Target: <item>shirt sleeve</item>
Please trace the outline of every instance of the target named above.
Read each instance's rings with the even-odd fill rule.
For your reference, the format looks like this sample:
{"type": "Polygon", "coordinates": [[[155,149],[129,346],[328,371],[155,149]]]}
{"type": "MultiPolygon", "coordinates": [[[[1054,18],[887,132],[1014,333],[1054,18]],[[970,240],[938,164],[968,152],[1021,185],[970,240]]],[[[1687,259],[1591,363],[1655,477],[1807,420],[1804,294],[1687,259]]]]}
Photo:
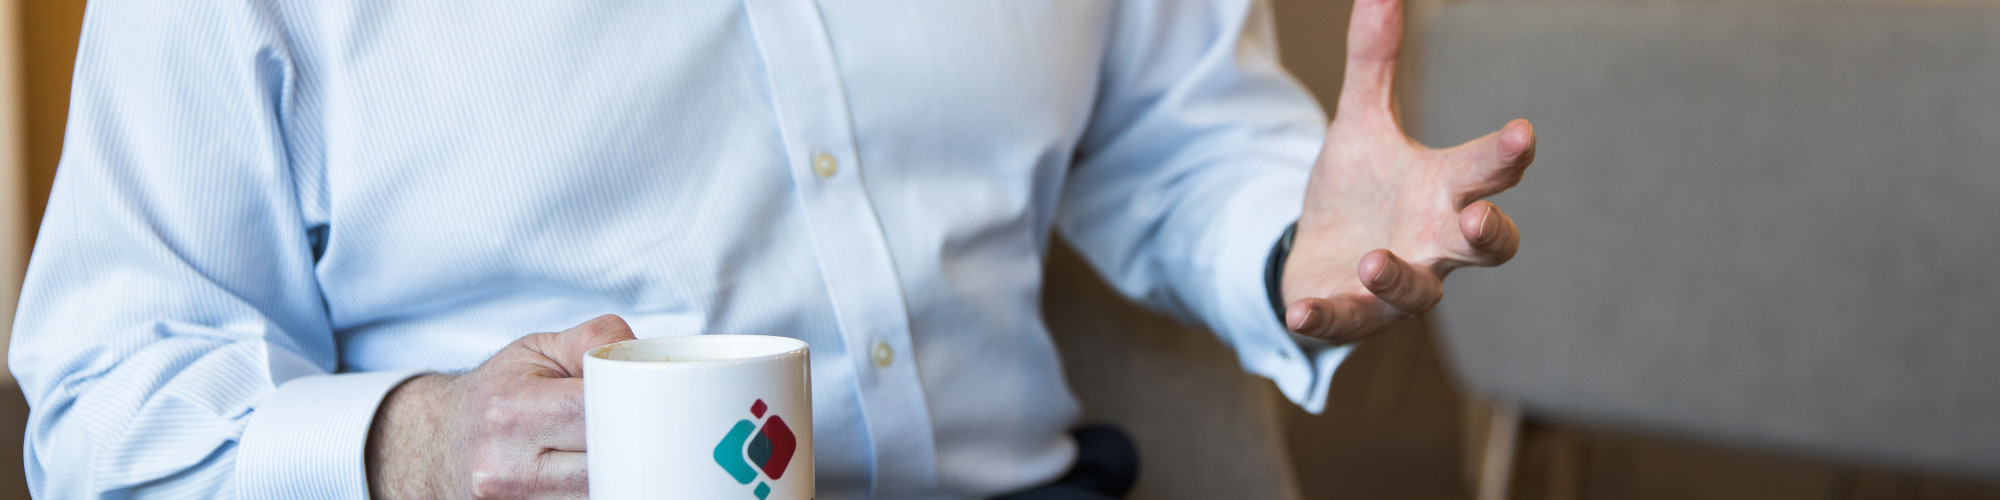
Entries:
{"type": "Polygon", "coordinates": [[[1332,374],[1351,349],[1290,334],[1270,308],[1263,283],[1263,263],[1282,230],[1300,215],[1307,176],[1325,136],[1325,116],[1315,101],[1278,63],[1269,6],[1263,0],[1170,0],[1122,3],[1105,64],[1099,99],[1062,199],[1058,229],[1112,285],[1126,295],[1190,324],[1205,326],[1234,348],[1245,370],[1273,379],[1282,393],[1311,412],[1322,411],[1332,374]]]}
{"type": "Polygon", "coordinates": [[[311,118],[297,112],[293,52],[270,9],[245,0],[178,2],[99,0],[86,7],[64,152],[23,289],[8,360],[32,407],[26,432],[25,473],[37,498],[101,498],[366,497],[363,448],[377,401],[407,373],[337,375],[337,349],[314,272],[315,242],[327,233],[303,214],[293,160],[304,153],[284,131],[311,118]]]}

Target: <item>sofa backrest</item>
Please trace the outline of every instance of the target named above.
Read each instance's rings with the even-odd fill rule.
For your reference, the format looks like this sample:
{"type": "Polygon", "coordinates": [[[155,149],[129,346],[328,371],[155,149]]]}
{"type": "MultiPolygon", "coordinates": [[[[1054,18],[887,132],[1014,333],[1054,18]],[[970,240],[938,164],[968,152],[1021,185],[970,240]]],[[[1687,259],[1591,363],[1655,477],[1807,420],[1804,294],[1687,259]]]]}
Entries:
{"type": "Polygon", "coordinates": [[[1426,143],[1453,144],[1484,133],[1517,116],[1533,120],[1540,138],[1538,160],[1519,187],[1495,199],[1521,225],[1525,241],[1516,260],[1503,268],[1454,274],[1440,313],[1451,357],[1464,382],[1475,390],[1522,403],[1530,414],[1818,453],[1840,458],[2000,477],[2000,5],[1501,1],[1449,4],[1425,25],[1417,44],[1412,124],[1426,143]]]}

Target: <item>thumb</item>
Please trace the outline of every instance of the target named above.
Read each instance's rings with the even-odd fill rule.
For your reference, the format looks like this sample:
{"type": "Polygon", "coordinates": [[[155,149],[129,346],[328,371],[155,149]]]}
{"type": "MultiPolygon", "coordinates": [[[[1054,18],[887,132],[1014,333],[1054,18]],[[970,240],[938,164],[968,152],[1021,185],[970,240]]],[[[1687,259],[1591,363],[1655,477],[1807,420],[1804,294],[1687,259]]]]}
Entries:
{"type": "Polygon", "coordinates": [[[557,362],[567,377],[581,377],[583,372],[582,361],[586,352],[600,346],[620,341],[635,339],[634,333],[626,322],[617,315],[606,314],[587,321],[577,326],[557,333],[543,355],[557,362]]]}
{"type": "Polygon", "coordinates": [[[1342,115],[1367,115],[1373,117],[1388,117],[1392,100],[1393,80],[1403,34],[1403,14],[1401,0],[1356,0],[1350,22],[1347,44],[1347,55],[1343,86],[1335,113],[1342,115]]]}

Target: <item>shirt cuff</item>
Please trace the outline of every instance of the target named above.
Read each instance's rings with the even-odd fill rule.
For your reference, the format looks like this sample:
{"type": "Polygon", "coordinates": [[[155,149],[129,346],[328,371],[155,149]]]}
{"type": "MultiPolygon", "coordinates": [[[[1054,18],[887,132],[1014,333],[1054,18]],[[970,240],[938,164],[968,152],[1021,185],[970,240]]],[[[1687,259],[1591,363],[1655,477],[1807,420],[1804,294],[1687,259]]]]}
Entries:
{"type": "Polygon", "coordinates": [[[1215,326],[1229,339],[1246,371],[1272,379],[1284,396],[1315,415],[1323,411],[1334,372],[1352,350],[1352,345],[1339,345],[1290,332],[1272,309],[1264,282],[1265,264],[1272,247],[1288,225],[1297,220],[1302,210],[1304,182],[1286,182],[1247,186],[1237,196],[1220,232],[1213,278],[1219,297],[1215,298],[1223,324],[1215,326]]]}
{"type": "Polygon", "coordinates": [[[238,444],[236,471],[237,490],[242,498],[341,498],[364,499],[369,497],[365,463],[365,446],[378,405],[390,390],[421,371],[404,371],[302,376],[284,383],[253,412],[238,444]]]}

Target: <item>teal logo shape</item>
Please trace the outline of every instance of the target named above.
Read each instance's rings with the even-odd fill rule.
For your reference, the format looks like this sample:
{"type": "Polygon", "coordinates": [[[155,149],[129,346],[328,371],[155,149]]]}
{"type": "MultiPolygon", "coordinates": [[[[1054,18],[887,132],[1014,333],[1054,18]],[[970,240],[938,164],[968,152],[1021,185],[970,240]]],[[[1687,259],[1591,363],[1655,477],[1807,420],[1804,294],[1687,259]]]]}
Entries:
{"type": "Polygon", "coordinates": [[[797,437],[780,416],[772,414],[765,418],[769,407],[759,398],[750,408],[753,419],[738,420],[714,449],[713,456],[718,465],[740,484],[749,484],[754,481],[758,482],[752,493],[760,500],[767,498],[771,491],[768,481],[757,481],[760,475],[771,481],[782,478],[797,450],[797,437]]]}

